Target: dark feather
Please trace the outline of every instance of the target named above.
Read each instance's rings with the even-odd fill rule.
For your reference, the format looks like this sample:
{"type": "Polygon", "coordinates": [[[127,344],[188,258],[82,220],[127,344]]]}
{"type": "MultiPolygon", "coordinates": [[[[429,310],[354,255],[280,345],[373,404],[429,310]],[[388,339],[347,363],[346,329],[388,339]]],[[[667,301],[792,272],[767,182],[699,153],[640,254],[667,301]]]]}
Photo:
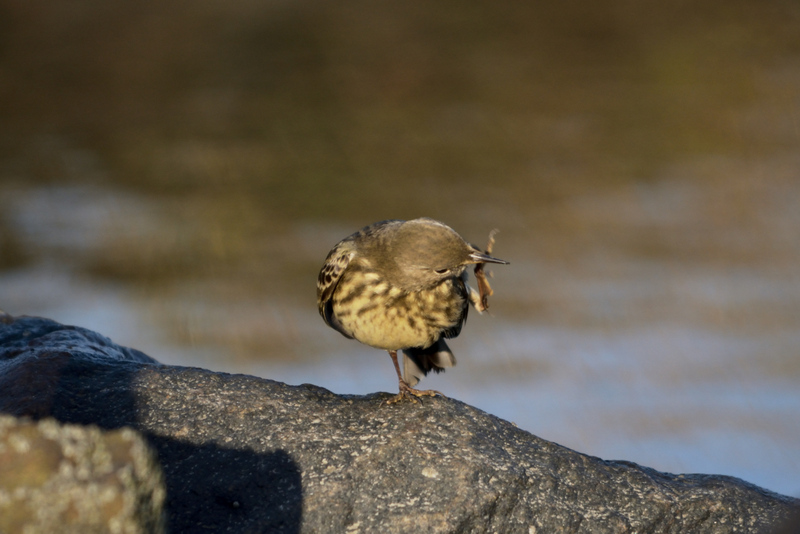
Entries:
{"type": "Polygon", "coordinates": [[[336,316],[333,312],[333,299],[326,300],[321,310],[321,313],[325,323],[339,332],[349,339],[353,339],[353,336],[348,333],[344,328],[336,316]]]}
{"type": "Polygon", "coordinates": [[[456,366],[456,359],[444,339],[441,338],[428,348],[411,348],[403,350],[404,356],[404,378],[408,385],[412,387],[431,371],[438,373],[443,372],[445,368],[456,366]]]}
{"type": "Polygon", "coordinates": [[[467,319],[469,308],[469,295],[467,286],[465,281],[467,277],[466,271],[462,276],[454,280],[453,285],[455,291],[457,291],[463,300],[462,312],[456,324],[442,332],[442,337],[449,339],[456,337],[460,334],[461,330],[467,319]]]}

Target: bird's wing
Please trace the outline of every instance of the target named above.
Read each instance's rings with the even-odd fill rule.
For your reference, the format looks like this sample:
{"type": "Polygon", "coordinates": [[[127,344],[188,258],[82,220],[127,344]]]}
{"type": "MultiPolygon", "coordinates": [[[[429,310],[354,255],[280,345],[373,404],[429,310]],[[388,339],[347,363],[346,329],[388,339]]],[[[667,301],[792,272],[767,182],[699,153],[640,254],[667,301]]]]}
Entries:
{"type": "Polygon", "coordinates": [[[355,250],[350,246],[348,241],[343,241],[331,250],[319,274],[317,285],[318,308],[321,316],[327,324],[349,338],[353,338],[343,327],[333,312],[333,294],[346,268],[355,254],[355,250]]]}
{"type": "Polygon", "coordinates": [[[466,283],[466,272],[460,277],[455,279],[454,284],[454,290],[459,293],[463,300],[463,304],[461,313],[456,324],[442,332],[443,337],[448,338],[453,338],[458,336],[468,317],[469,305],[469,290],[471,289],[466,283]]]}

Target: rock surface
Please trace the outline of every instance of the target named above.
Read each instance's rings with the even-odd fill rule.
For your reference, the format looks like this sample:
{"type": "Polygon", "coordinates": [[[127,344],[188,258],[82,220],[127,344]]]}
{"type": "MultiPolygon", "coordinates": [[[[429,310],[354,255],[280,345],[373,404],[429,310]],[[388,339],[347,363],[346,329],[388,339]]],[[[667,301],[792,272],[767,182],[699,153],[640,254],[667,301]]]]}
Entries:
{"type": "Polygon", "coordinates": [[[21,533],[92,532],[109,532],[131,534],[150,534],[164,531],[163,504],[165,493],[161,470],[151,449],[140,435],[129,428],[104,432],[93,426],[62,425],[50,418],[35,423],[0,414],[0,532],[7,534],[21,533]]]}
{"type": "Polygon", "coordinates": [[[586,456],[537,437],[495,417],[452,399],[434,398],[421,404],[384,405],[389,395],[341,396],[311,385],[293,386],[248,376],[160,365],[140,352],[122,348],[93,332],[37,318],[0,316],[0,412],[112,429],[131,427],[143,434],[156,451],[165,476],[167,527],[172,532],[674,532],[769,532],[787,519],[800,504],[798,500],[776,494],[731,477],[708,475],[672,475],[629,463],[586,456]]]}

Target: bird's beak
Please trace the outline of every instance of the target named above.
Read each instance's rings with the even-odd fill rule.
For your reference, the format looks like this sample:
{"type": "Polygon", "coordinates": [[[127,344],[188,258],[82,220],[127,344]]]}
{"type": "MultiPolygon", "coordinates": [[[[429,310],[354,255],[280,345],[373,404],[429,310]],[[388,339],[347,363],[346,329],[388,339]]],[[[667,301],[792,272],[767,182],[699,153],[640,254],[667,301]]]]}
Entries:
{"type": "Polygon", "coordinates": [[[506,264],[510,263],[507,261],[492,257],[479,251],[476,251],[469,254],[468,258],[469,257],[472,263],[487,263],[506,264]]]}

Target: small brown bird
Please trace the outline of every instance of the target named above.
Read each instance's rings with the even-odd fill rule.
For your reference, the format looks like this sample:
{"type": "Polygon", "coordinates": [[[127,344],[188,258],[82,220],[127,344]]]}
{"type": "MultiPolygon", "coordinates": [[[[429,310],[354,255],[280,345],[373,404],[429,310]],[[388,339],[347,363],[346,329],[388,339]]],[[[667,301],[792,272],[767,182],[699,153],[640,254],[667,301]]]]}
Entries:
{"type": "Polygon", "coordinates": [[[442,394],[433,390],[418,390],[411,388],[431,370],[438,372],[455,365],[455,358],[444,339],[458,336],[467,317],[469,301],[480,311],[486,310],[486,299],[491,291],[482,269],[484,263],[509,263],[491,256],[491,240],[487,254],[468,243],[447,225],[429,218],[421,218],[408,221],[396,220],[381,221],[364,228],[341,241],[330,251],[320,272],[317,284],[318,309],[325,322],[345,336],[370,346],[389,351],[399,380],[399,394],[390,403],[405,399],[417,401],[416,397],[442,394]],[[468,286],[466,268],[475,264],[480,293],[468,286]],[[404,379],[397,358],[398,349],[404,352],[404,379]]]}

